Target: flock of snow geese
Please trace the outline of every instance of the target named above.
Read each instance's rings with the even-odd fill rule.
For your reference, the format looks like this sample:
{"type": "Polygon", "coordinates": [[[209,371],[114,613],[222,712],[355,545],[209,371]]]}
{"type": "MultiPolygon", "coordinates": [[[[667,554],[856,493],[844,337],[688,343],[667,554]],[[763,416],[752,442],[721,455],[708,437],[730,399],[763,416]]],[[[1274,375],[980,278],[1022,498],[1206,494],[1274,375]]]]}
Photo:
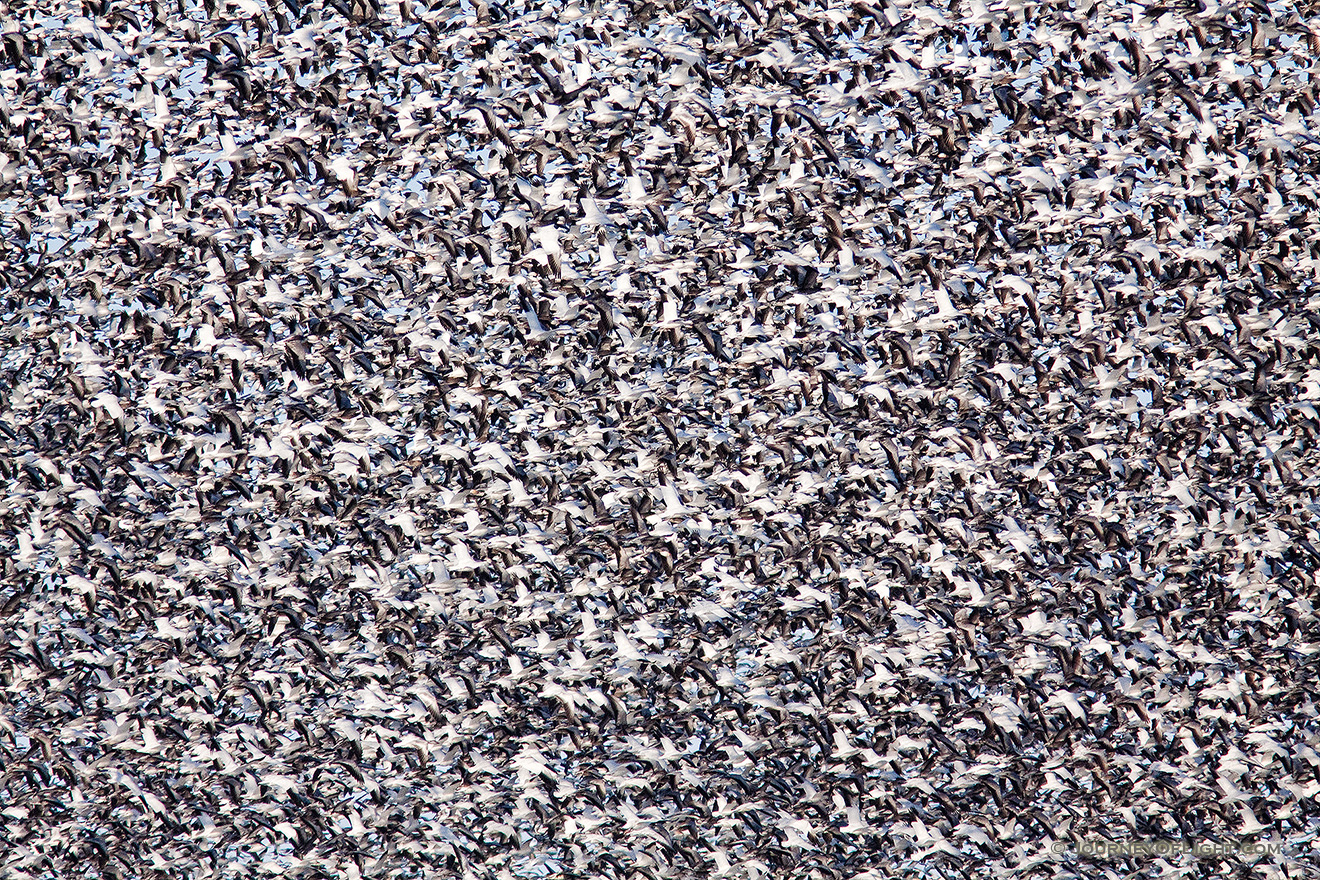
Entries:
{"type": "Polygon", "coordinates": [[[1320,25],[1306,3],[1229,1],[615,0],[9,0],[0,10],[0,869],[2,878],[478,878],[1305,877],[1320,869],[1320,643],[1315,606],[1320,561],[1320,118],[1320,25]],[[1281,841],[1276,853],[1090,856],[1078,849],[1083,840],[1281,841]]]}

